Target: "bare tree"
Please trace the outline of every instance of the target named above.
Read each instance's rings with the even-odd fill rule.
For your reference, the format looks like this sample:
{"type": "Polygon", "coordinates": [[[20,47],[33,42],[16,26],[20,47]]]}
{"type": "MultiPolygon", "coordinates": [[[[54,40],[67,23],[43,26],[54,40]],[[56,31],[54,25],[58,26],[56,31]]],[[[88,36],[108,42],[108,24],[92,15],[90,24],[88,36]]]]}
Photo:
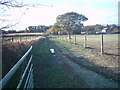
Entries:
{"type": "MultiPolygon", "coordinates": [[[[21,2],[15,1],[15,0],[0,0],[0,16],[2,16],[8,10],[12,8],[21,8],[27,6],[27,4],[23,4],[22,0],[21,2]]],[[[23,12],[20,17],[17,18],[17,19],[12,20],[12,23],[14,21],[15,23],[14,24],[5,24],[6,22],[11,22],[11,20],[7,20],[2,18],[0,18],[0,30],[12,27],[16,25],[20,22],[20,19],[23,16],[23,12]],[[4,25],[3,25],[4,24],[4,25]]],[[[24,12],[26,12],[27,9],[27,7],[26,10],[24,12]]]]}
{"type": "Polygon", "coordinates": [[[16,19],[12,20],[13,23],[13,21],[16,23],[8,24],[4,24],[7,22],[11,22],[11,20],[0,18],[0,30],[12,27],[16,25],[20,22],[20,20],[26,12],[26,11],[30,9],[27,7],[33,7],[44,6],[48,6],[52,7],[50,5],[36,4],[27,4],[23,3],[23,0],[20,1],[20,0],[19,1],[18,3],[18,0],[17,1],[15,0],[0,0],[0,16],[1,16],[8,10],[12,8],[21,8],[26,7],[26,9],[24,9],[24,11],[20,14],[22,15],[18,15],[20,16],[16,19]]]}

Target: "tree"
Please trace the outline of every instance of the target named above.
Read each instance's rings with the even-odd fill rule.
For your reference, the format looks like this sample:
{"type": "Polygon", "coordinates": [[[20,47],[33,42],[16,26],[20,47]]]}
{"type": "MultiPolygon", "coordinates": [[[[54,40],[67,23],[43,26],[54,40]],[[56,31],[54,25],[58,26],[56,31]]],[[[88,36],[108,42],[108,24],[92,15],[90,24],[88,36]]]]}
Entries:
{"type": "Polygon", "coordinates": [[[88,18],[81,14],[79,14],[75,12],[69,12],[62,15],[59,15],[56,19],[57,24],[62,28],[65,28],[62,30],[66,30],[67,34],[69,35],[69,39],[71,39],[71,35],[77,26],[77,28],[78,28],[83,26],[82,22],[88,20],[88,18]]]}
{"type": "Polygon", "coordinates": [[[45,33],[51,26],[40,25],[38,26],[29,26],[28,29],[29,32],[40,32],[45,33]]]}

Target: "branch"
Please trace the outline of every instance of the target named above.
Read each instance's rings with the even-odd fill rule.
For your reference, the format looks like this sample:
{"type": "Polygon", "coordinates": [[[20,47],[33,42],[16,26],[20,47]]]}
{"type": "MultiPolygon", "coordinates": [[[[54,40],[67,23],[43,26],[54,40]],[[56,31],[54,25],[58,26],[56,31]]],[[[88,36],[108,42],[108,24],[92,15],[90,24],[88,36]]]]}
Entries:
{"type": "Polygon", "coordinates": [[[0,30],[10,28],[18,24],[19,24],[20,21],[19,21],[16,23],[11,25],[7,25],[3,27],[0,28],[0,30]]]}
{"type": "MultiPolygon", "coordinates": [[[[6,26],[0,27],[0,29],[6,29],[14,26],[20,22],[20,19],[22,18],[23,15],[24,15],[24,13],[28,10],[28,7],[48,6],[48,7],[52,7],[51,5],[43,5],[43,4],[23,4],[23,2],[20,2],[20,3],[14,0],[0,0],[0,5],[1,7],[0,8],[1,11],[0,11],[0,17],[6,10],[8,8],[8,9],[11,9],[11,6],[12,8],[22,8],[22,7],[26,7],[27,6],[26,10],[21,15],[18,19],[15,20],[18,21],[18,22],[12,25],[5,25],[6,26]],[[6,8],[6,7],[8,7],[6,8]]],[[[4,20],[4,19],[0,19],[1,22],[2,24],[6,22],[10,22],[10,20],[4,20]]],[[[14,21],[13,19],[12,21],[14,21]]],[[[23,0],[22,1],[23,1],[23,0]]],[[[1,25],[2,26],[2,25],[1,25]]]]}
{"type": "Polygon", "coordinates": [[[8,1],[0,1],[0,5],[5,6],[9,8],[12,7],[19,8],[27,6],[34,7],[41,6],[45,6],[52,7],[52,5],[48,5],[40,4],[23,4],[23,2],[19,3],[16,1],[10,0],[6,0],[8,1]]]}
{"type": "Polygon", "coordinates": [[[21,4],[16,1],[10,0],[6,0],[8,1],[0,1],[0,5],[8,7],[8,8],[13,7],[20,8],[26,6],[26,3],[24,6],[22,2],[21,4]]]}

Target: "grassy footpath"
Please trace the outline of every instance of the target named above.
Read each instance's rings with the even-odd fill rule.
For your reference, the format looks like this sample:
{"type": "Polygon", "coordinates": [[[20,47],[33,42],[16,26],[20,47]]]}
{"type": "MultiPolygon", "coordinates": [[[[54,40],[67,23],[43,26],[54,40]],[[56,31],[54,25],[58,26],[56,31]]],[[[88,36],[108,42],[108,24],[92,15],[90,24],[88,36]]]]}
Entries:
{"type": "Polygon", "coordinates": [[[72,86],[71,83],[73,82],[69,80],[69,79],[65,74],[62,68],[59,64],[53,64],[55,57],[54,59],[49,50],[49,40],[45,39],[43,39],[39,41],[34,47],[33,54],[34,52],[33,56],[34,55],[33,59],[34,67],[34,77],[35,87],[38,88],[66,88],[64,87],[68,88],[72,86]]]}

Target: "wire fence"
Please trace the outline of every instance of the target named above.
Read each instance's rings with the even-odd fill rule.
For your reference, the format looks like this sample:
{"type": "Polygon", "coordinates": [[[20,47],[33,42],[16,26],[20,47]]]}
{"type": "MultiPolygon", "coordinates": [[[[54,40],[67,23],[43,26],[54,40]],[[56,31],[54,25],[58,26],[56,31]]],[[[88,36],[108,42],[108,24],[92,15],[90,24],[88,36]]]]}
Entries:
{"type": "Polygon", "coordinates": [[[7,43],[12,42],[16,43],[14,42],[20,42],[31,41],[37,39],[41,38],[39,37],[41,36],[8,36],[6,37],[2,37],[2,43],[7,43]]]}
{"type": "Polygon", "coordinates": [[[79,44],[83,46],[85,48],[93,49],[98,51],[99,52],[103,53],[104,52],[108,54],[118,55],[119,54],[118,51],[119,47],[118,46],[119,41],[118,43],[118,34],[101,34],[97,35],[71,35],[71,39],[68,38],[68,35],[56,35],[50,36],[55,38],[57,39],[69,42],[73,44],[79,44]]]}

